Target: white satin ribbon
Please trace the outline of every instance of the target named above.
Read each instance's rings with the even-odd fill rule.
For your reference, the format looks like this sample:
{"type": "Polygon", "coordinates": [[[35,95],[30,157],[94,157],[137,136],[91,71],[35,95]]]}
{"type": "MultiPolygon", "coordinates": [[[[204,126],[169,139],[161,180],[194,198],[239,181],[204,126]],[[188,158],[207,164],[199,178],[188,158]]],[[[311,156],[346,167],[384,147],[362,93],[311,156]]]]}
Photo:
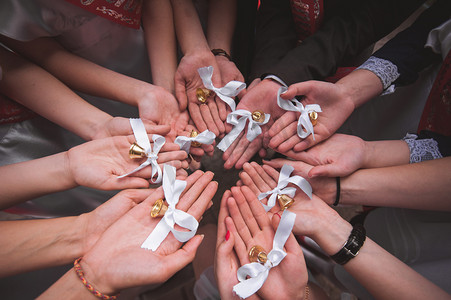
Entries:
{"type": "Polygon", "coordinates": [[[213,143],[216,137],[216,135],[212,132],[207,129],[201,133],[194,137],[179,136],[175,139],[174,143],[180,146],[180,149],[183,150],[188,153],[190,152],[191,144],[193,142],[197,142],[203,144],[207,144],[209,145],[213,143]]]}
{"type": "Polygon", "coordinates": [[[297,215],[287,210],[285,210],[282,215],[281,219],[273,240],[273,249],[268,253],[267,257],[268,259],[264,265],[257,262],[250,263],[243,266],[238,269],[237,274],[238,279],[240,282],[233,287],[233,291],[240,297],[244,299],[252,295],[262,287],[268,276],[270,269],[279,265],[287,254],[283,249],[286,241],[291,233],[297,215]],[[246,279],[249,275],[250,279],[246,279]]]}
{"type": "Polygon", "coordinates": [[[134,170],[124,175],[118,176],[118,178],[122,178],[132,174],[150,165],[152,169],[152,174],[150,180],[153,183],[160,183],[162,178],[162,172],[157,162],[159,152],[165,143],[166,139],[162,136],[153,133],[152,139],[154,143],[153,151],[144,125],[141,119],[135,119],[131,118],[130,122],[137,144],[143,148],[145,152],[147,160],[134,170]],[[153,181],[155,174],[158,174],[156,179],[153,181]]]}
{"type": "Polygon", "coordinates": [[[293,198],[296,192],[296,187],[285,187],[290,183],[291,183],[297,186],[304,192],[308,195],[311,200],[312,196],[312,188],[308,181],[302,177],[297,175],[290,177],[290,175],[295,168],[285,163],[281,169],[277,186],[273,190],[259,194],[258,198],[260,201],[269,195],[271,195],[266,205],[262,203],[262,204],[266,211],[268,211],[275,206],[276,200],[278,194],[284,194],[289,196],[293,198]]]}
{"type": "Polygon", "coordinates": [[[225,151],[231,145],[244,129],[246,124],[246,121],[249,120],[247,135],[248,142],[252,142],[258,135],[260,135],[262,131],[260,127],[268,122],[270,118],[270,114],[265,114],[265,120],[262,122],[257,122],[252,119],[252,113],[248,111],[243,109],[239,109],[230,113],[227,117],[227,122],[235,127],[225,136],[217,146],[220,150],[225,151]]]}
{"type": "Polygon", "coordinates": [[[280,94],[288,90],[286,86],[281,86],[278,91],[277,96],[277,102],[280,107],[285,110],[290,111],[300,112],[301,114],[298,120],[297,127],[297,133],[300,138],[305,138],[312,133],[313,140],[315,140],[314,133],[314,128],[309,116],[309,113],[313,111],[318,112],[322,112],[321,107],[317,104],[306,105],[305,108],[298,100],[294,98],[290,100],[281,99],[280,94]]]}
{"type": "Polygon", "coordinates": [[[161,243],[171,231],[175,238],[182,243],[187,241],[195,235],[198,227],[198,221],[191,215],[183,211],[176,208],[177,203],[179,202],[179,198],[186,186],[186,181],[176,180],[176,168],[166,164],[164,166],[163,180],[162,184],[165,198],[168,204],[168,208],[163,217],[141,246],[143,248],[154,251],[159,247],[161,243]],[[187,229],[190,231],[179,231],[174,228],[175,224],[179,225],[179,226],[187,229]]]}
{"type": "Polygon", "coordinates": [[[230,106],[232,113],[236,108],[235,100],[231,97],[237,96],[242,90],[246,88],[246,84],[242,82],[238,81],[232,81],[228,82],[225,86],[221,88],[217,88],[213,86],[212,79],[214,69],[211,65],[207,67],[198,68],[198,72],[202,80],[205,87],[210,90],[214,91],[219,98],[230,106]]]}

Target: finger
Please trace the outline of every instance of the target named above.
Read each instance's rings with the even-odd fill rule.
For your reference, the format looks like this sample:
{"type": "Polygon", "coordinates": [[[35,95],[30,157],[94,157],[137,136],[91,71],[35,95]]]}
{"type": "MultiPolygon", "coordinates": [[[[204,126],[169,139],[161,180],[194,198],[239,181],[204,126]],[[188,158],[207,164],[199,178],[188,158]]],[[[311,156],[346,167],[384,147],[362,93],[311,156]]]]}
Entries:
{"type": "Polygon", "coordinates": [[[231,154],[237,146],[244,134],[242,131],[240,134],[226,150],[223,155],[223,159],[225,162],[229,158],[231,154]]]}
{"type": "MultiPolygon", "coordinates": [[[[286,143],[292,139],[293,137],[297,138],[296,143],[300,141],[300,139],[297,134],[297,122],[292,122],[280,131],[277,135],[270,139],[269,146],[274,149],[279,148],[285,143],[286,143]]],[[[287,149],[283,149],[283,151],[289,150],[287,149]]],[[[293,144],[291,148],[288,149],[290,149],[296,144],[293,144]]]]}
{"type": "Polygon", "coordinates": [[[224,168],[229,169],[231,169],[240,158],[247,149],[250,143],[247,139],[246,135],[243,134],[243,135],[236,146],[233,150],[233,151],[230,155],[227,160],[224,164],[224,168]]]}
{"type": "Polygon", "coordinates": [[[260,173],[256,171],[253,164],[248,163],[244,165],[243,164],[243,168],[246,172],[252,179],[257,188],[260,192],[264,192],[272,190],[271,186],[267,184],[265,180],[262,178],[260,173]]]}
{"type": "Polygon", "coordinates": [[[164,275],[162,279],[162,283],[167,280],[178,271],[180,270],[194,260],[197,250],[203,240],[203,235],[196,235],[187,242],[184,246],[173,253],[168,255],[163,258],[165,269],[164,275]]]}
{"type": "MultiPolygon", "coordinates": [[[[169,125],[156,125],[148,124],[144,123],[145,127],[147,133],[152,134],[158,134],[163,136],[169,133],[171,128],[170,127],[169,125]]],[[[132,134],[133,134],[133,132],[129,133],[132,134]]]]}
{"type": "Polygon", "coordinates": [[[235,185],[236,186],[243,186],[243,184],[242,180],[238,180],[235,185]]]}
{"type": "Polygon", "coordinates": [[[262,145],[262,138],[258,137],[252,141],[242,155],[238,160],[235,165],[236,170],[237,169],[241,169],[244,163],[250,161],[255,154],[261,149],[262,145]]]}
{"type": "Polygon", "coordinates": [[[222,120],[222,122],[225,122],[227,117],[228,113],[232,112],[231,111],[228,105],[220,99],[217,98],[220,98],[216,96],[215,100],[217,104],[220,120],[222,120]]]}
{"type": "Polygon", "coordinates": [[[278,171],[268,165],[263,165],[262,167],[267,174],[272,178],[274,183],[278,182],[278,181],[280,174],[278,171]]]}
{"type": "Polygon", "coordinates": [[[265,158],[267,156],[267,152],[266,149],[262,148],[259,150],[259,155],[261,158],[265,158]]]}
{"type": "Polygon", "coordinates": [[[153,189],[127,189],[129,190],[124,190],[115,195],[112,199],[117,199],[120,201],[124,201],[125,198],[131,200],[137,204],[141,203],[143,201],[152,194],[155,190],[153,189]]]}
{"type": "Polygon", "coordinates": [[[185,181],[187,182],[187,184],[182,194],[181,195],[182,198],[183,196],[186,192],[190,190],[190,189],[196,181],[200,178],[201,178],[204,173],[203,171],[198,170],[196,171],[187,177],[185,181]]]}
{"type": "Polygon", "coordinates": [[[186,93],[185,82],[181,76],[177,73],[176,72],[174,80],[175,94],[179,104],[179,107],[181,111],[185,110],[187,107],[187,98],[186,93]]]}
{"type": "Polygon", "coordinates": [[[229,214],[227,207],[227,200],[231,195],[231,193],[228,189],[223,195],[221,199],[220,206],[220,208],[218,216],[218,230],[217,234],[218,238],[218,244],[219,242],[220,237],[224,237],[226,233],[225,223],[225,219],[229,214]]]}
{"type": "Polygon", "coordinates": [[[314,144],[319,143],[318,137],[316,137],[316,141],[313,141],[313,139],[311,135],[305,139],[298,143],[293,149],[296,152],[300,152],[305,150],[309,148],[314,145],[314,144]]]}
{"type": "Polygon", "coordinates": [[[297,122],[297,114],[294,112],[286,112],[279,118],[275,121],[268,131],[268,133],[270,137],[274,137],[287,126],[294,122],[297,122]]]}
{"type": "MultiPolygon", "coordinates": [[[[225,220],[226,228],[230,231],[234,238],[234,248],[239,260],[241,265],[243,265],[249,262],[246,245],[239,235],[234,222],[232,218],[228,216],[225,220]]],[[[234,199],[232,198],[227,198],[230,199],[234,199]]]]}
{"type": "Polygon", "coordinates": [[[339,177],[347,175],[345,171],[344,173],[343,167],[340,166],[334,163],[333,163],[331,164],[330,164],[315,166],[308,172],[308,176],[311,178],[322,176],[325,177],[334,177],[339,176],[339,177]]]}
{"type": "Polygon", "coordinates": [[[204,120],[200,111],[199,105],[196,103],[189,103],[188,108],[189,106],[189,111],[191,118],[195,124],[196,128],[201,132],[206,131],[204,130],[208,129],[207,125],[204,120]]]}
{"type": "Polygon", "coordinates": [[[205,187],[200,195],[191,206],[187,212],[198,220],[200,219],[200,218],[210,205],[211,201],[214,196],[216,192],[218,187],[218,183],[215,181],[211,181],[213,182],[209,182],[207,186],[205,187]]]}
{"type": "Polygon", "coordinates": [[[243,194],[244,195],[248,205],[253,214],[253,218],[257,223],[259,227],[263,230],[271,226],[270,220],[268,217],[266,212],[261,203],[249,188],[244,186],[240,188],[243,194]]]}
{"type": "MultiPolygon", "coordinates": [[[[258,196],[259,194],[263,192],[263,191],[258,188],[254,182],[254,181],[250,175],[246,172],[241,172],[239,176],[240,176],[242,184],[241,186],[243,186],[244,185],[249,187],[254,193],[254,194],[258,196]]],[[[244,169],[246,166],[246,164],[244,164],[243,167],[244,169]]],[[[239,186],[238,184],[237,186],[239,186]]]]}
{"type": "Polygon", "coordinates": [[[213,178],[214,174],[211,172],[206,172],[193,184],[181,198],[179,203],[177,206],[178,209],[185,211],[187,211],[199,197],[203,191],[211,181],[213,178]]]}
{"type": "Polygon", "coordinates": [[[211,131],[217,136],[219,135],[219,130],[215,123],[209,106],[205,104],[201,104],[199,107],[202,117],[207,126],[207,128],[211,131]]]}
{"type": "Polygon", "coordinates": [[[267,160],[263,160],[263,164],[270,166],[276,169],[280,169],[282,168],[284,164],[287,164],[294,167],[295,169],[295,165],[296,163],[297,162],[286,159],[278,158],[277,159],[267,160]]]}
{"type": "Polygon", "coordinates": [[[261,177],[264,181],[269,187],[271,189],[275,188],[277,185],[278,179],[276,180],[274,180],[271,176],[266,173],[264,169],[260,165],[255,162],[251,162],[251,164],[254,169],[261,177]]]}
{"type": "Polygon", "coordinates": [[[310,93],[312,86],[312,82],[306,81],[294,84],[288,87],[287,91],[281,94],[281,97],[286,100],[291,99],[298,95],[306,95],[310,93]]]}
{"type": "Polygon", "coordinates": [[[159,153],[158,158],[158,160],[157,160],[159,164],[165,163],[171,161],[181,161],[187,159],[188,156],[186,152],[181,150],[177,150],[179,151],[173,151],[169,152],[159,153]]]}
{"type": "Polygon", "coordinates": [[[132,189],[147,188],[149,187],[149,183],[147,179],[136,177],[125,177],[121,178],[116,178],[110,182],[112,183],[105,186],[105,190],[112,190],[116,189],[120,190],[127,189],[132,189]]]}
{"type": "Polygon", "coordinates": [[[187,171],[183,168],[181,168],[177,170],[176,173],[176,177],[181,178],[186,178],[188,175],[187,171]]]}
{"type": "Polygon", "coordinates": [[[246,223],[243,218],[241,214],[240,210],[234,198],[228,198],[227,202],[228,206],[229,213],[233,221],[233,222],[238,234],[238,236],[248,247],[248,245],[252,239],[252,237],[251,233],[246,225],[246,223]]]}
{"type": "Polygon", "coordinates": [[[219,135],[225,132],[224,121],[220,118],[217,104],[216,103],[218,102],[213,101],[209,101],[207,104],[209,108],[211,115],[214,121],[216,126],[218,129],[218,135],[219,135]]]}
{"type": "Polygon", "coordinates": [[[252,236],[256,236],[260,230],[260,229],[257,222],[254,217],[253,213],[250,208],[245,197],[240,188],[236,187],[232,187],[231,191],[237,205],[239,209],[240,213],[246,224],[246,226],[250,232],[252,236]]]}

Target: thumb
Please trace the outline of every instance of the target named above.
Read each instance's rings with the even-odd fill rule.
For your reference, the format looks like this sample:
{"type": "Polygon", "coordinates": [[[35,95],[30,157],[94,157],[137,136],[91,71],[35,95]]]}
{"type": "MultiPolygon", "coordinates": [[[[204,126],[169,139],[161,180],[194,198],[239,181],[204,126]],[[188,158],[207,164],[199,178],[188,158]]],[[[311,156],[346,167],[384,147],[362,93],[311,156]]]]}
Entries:
{"type": "Polygon", "coordinates": [[[204,236],[202,235],[196,235],[187,242],[185,244],[182,248],[171,254],[165,257],[165,268],[168,274],[171,276],[184,267],[194,260],[197,250],[203,240],[204,236]]]}
{"type": "Polygon", "coordinates": [[[311,86],[311,81],[306,81],[308,82],[302,82],[294,84],[289,86],[287,91],[281,94],[282,99],[291,99],[298,95],[306,95],[310,92],[311,86]]]}
{"type": "Polygon", "coordinates": [[[333,162],[332,164],[321,165],[313,167],[308,173],[308,176],[311,178],[322,176],[325,177],[330,177],[341,176],[343,175],[342,168],[333,162]]]}
{"type": "Polygon", "coordinates": [[[177,74],[175,76],[174,83],[176,99],[178,100],[180,110],[183,111],[187,109],[187,98],[186,91],[185,82],[181,76],[177,74]]]}

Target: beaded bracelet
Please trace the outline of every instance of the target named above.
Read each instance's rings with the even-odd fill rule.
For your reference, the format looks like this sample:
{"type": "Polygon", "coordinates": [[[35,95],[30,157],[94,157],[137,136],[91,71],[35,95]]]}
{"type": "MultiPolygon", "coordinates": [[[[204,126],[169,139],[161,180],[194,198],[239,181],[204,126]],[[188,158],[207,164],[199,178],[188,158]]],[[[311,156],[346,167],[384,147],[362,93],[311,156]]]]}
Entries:
{"type": "Polygon", "coordinates": [[[76,273],[82,282],[85,287],[95,296],[98,298],[106,300],[116,300],[118,296],[110,296],[102,294],[102,293],[94,288],[91,284],[87,282],[86,278],[84,277],[84,273],[79,262],[81,261],[82,257],[80,257],[74,261],[74,269],[76,273]]]}

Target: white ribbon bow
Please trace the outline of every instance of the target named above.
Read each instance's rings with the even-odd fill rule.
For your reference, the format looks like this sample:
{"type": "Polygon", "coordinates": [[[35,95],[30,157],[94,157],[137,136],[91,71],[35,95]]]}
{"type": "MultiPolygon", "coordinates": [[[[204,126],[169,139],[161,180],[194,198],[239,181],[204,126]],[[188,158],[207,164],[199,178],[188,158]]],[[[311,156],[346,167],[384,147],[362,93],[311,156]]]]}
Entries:
{"type": "Polygon", "coordinates": [[[313,125],[308,114],[313,111],[318,112],[322,112],[321,107],[317,104],[306,105],[305,108],[298,100],[294,98],[290,100],[285,100],[280,97],[281,93],[287,91],[287,86],[281,86],[278,91],[277,96],[277,102],[280,107],[285,110],[290,111],[300,112],[301,114],[298,120],[297,127],[297,133],[300,138],[306,138],[310,134],[312,134],[313,141],[314,139],[315,141],[313,125]]]}
{"type": "Polygon", "coordinates": [[[239,109],[230,113],[227,117],[227,122],[235,127],[225,136],[217,146],[220,150],[225,151],[231,145],[244,129],[246,124],[246,121],[249,120],[248,131],[246,136],[249,142],[252,142],[262,131],[260,127],[268,122],[270,118],[270,114],[265,114],[265,120],[262,122],[257,122],[252,119],[252,113],[248,111],[243,109],[239,109]],[[241,116],[241,118],[237,117],[241,116]]]}
{"type": "Polygon", "coordinates": [[[153,183],[160,183],[162,176],[162,172],[157,162],[159,152],[165,143],[166,139],[162,136],[153,133],[152,139],[154,143],[153,151],[144,125],[141,119],[132,119],[131,117],[130,122],[137,144],[144,149],[147,159],[147,160],[134,170],[124,175],[118,176],[118,178],[122,178],[134,173],[144,168],[150,164],[152,169],[152,174],[150,180],[153,183]],[[154,174],[158,174],[157,178],[153,181],[154,174]]]}
{"type": "Polygon", "coordinates": [[[168,204],[168,208],[163,217],[141,246],[141,248],[147,249],[155,251],[171,231],[175,238],[182,243],[187,241],[195,235],[198,227],[198,221],[191,215],[183,211],[176,208],[180,196],[186,186],[186,181],[176,180],[176,171],[175,167],[165,164],[164,167],[163,180],[162,184],[165,198],[168,204]],[[179,226],[187,229],[190,231],[179,231],[174,228],[175,224],[179,225],[179,226]]]}
{"type": "Polygon", "coordinates": [[[202,80],[205,87],[210,90],[214,91],[219,98],[230,106],[232,113],[236,108],[235,100],[231,97],[237,96],[242,90],[246,88],[246,84],[242,82],[233,80],[233,81],[228,82],[225,86],[221,88],[217,88],[213,86],[212,79],[213,72],[214,68],[211,66],[206,67],[198,68],[198,72],[202,80]]]}
{"type": "Polygon", "coordinates": [[[197,142],[203,144],[212,144],[216,137],[216,135],[212,132],[207,129],[198,135],[194,137],[179,136],[175,139],[174,143],[180,146],[180,149],[183,150],[189,154],[192,142],[197,142]]]}
{"type": "Polygon", "coordinates": [[[289,183],[293,183],[309,196],[310,200],[312,197],[312,188],[308,181],[302,177],[297,175],[290,177],[290,175],[295,168],[285,163],[281,169],[277,186],[273,190],[259,194],[258,198],[260,201],[269,195],[271,195],[266,205],[262,203],[262,204],[266,211],[268,211],[275,206],[276,200],[278,194],[284,194],[289,196],[293,198],[296,192],[296,188],[292,187],[286,187],[289,183]]]}
{"type": "Polygon", "coordinates": [[[233,287],[233,291],[240,297],[244,299],[252,295],[260,289],[267,279],[270,269],[279,265],[287,254],[283,249],[285,243],[291,233],[297,215],[287,210],[285,210],[282,215],[281,219],[273,240],[273,249],[268,254],[266,263],[263,265],[257,262],[250,263],[243,266],[238,269],[237,274],[238,279],[240,282],[233,287]],[[250,279],[246,279],[249,275],[250,279]]]}

